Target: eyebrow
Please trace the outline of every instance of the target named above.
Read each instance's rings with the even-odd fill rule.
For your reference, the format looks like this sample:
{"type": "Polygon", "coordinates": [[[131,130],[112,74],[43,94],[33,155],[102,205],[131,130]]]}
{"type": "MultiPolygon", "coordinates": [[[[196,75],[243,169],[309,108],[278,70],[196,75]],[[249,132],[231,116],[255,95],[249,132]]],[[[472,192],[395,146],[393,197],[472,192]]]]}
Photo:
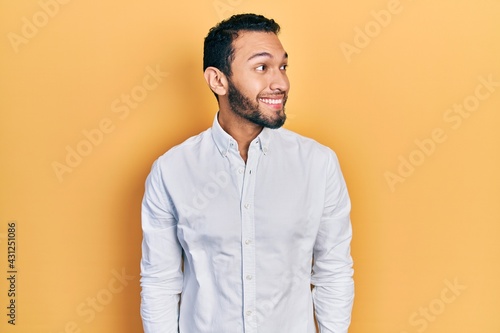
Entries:
{"type": "MultiPolygon", "coordinates": [[[[249,61],[255,58],[259,57],[263,57],[274,58],[272,54],[268,52],[261,52],[254,54],[246,61],[249,61]]],[[[287,59],[288,57],[288,55],[285,51],[283,58],[283,59],[287,59]]]]}

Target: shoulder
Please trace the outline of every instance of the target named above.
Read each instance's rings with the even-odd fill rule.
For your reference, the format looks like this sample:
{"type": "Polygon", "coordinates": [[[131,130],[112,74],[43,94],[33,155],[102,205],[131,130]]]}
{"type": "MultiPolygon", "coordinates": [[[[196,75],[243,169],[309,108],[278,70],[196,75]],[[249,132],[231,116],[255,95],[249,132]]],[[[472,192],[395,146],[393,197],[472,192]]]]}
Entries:
{"type": "Polygon", "coordinates": [[[313,139],[284,128],[279,129],[274,131],[274,137],[275,139],[281,147],[279,147],[280,149],[291,150],[296,150],[302,153],[328,159],[332,158],[336,159],[336,155],[334,151],[329,147],[320,143],[313,139]]]}
{"type": "Polygon", "coordinates": [[[185,165],[183,162],[189,162],[194,157],[199,156],[200,152],[206,150],[208,146],[212,143],[211,130],[210,128],[196,135],[190,137],[181,143],[174,146],[167,150],[167,151],[157,158],[153,164],[163,169],[169,165],[169,169],[173,167],[185,165]]]}

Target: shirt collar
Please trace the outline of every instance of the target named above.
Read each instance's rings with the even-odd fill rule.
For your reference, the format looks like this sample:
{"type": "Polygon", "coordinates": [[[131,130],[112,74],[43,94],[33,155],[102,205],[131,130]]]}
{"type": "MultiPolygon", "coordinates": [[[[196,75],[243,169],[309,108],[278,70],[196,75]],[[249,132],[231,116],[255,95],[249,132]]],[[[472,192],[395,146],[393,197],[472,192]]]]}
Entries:
{"type": "MultiPolygon", "coordinates": [[[[218,121],[218,112],[215,116],[212,127],[212,136],[219,151],[224,158],[232,148],[237,150],[237,142],[233,137],[223,130],[218,121]]],[[[271,134],[272,129],[266,128],[264,127],[260,134],[251,142],[250,147],[253,145],[257,145],[265,155],[269,152],[269,145],[271,134]]]]}

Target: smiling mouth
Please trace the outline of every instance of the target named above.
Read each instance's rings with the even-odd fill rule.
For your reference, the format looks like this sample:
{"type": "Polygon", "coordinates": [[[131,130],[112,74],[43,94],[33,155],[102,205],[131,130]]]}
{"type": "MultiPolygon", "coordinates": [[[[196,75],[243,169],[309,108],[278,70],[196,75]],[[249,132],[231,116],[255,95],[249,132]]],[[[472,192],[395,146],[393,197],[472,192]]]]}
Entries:
{"type": "Polygon", "coordinates": [[[279,106],[283,104],[283,98],[259,98],[259,101],[269,105],[275,106],[279,106]]]}

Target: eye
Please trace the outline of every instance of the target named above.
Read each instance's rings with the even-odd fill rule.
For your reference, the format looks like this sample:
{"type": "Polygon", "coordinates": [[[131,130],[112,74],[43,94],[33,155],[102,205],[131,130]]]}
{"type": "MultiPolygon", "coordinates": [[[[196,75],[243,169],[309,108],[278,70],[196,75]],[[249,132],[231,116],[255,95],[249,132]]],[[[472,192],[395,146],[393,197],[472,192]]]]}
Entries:
{"type": "Polygon", "coordinates": [[[267,65],[261,65],[255,68],[257,69],[255,70],[260,71],[265,71],[267,67],[265,66],[267,65]]]}
{"type": "Polygon", "coordinates": [[[281,66],[280,69],[286,71],[288,67],[288,64],[285,64],[281,66]]]}

